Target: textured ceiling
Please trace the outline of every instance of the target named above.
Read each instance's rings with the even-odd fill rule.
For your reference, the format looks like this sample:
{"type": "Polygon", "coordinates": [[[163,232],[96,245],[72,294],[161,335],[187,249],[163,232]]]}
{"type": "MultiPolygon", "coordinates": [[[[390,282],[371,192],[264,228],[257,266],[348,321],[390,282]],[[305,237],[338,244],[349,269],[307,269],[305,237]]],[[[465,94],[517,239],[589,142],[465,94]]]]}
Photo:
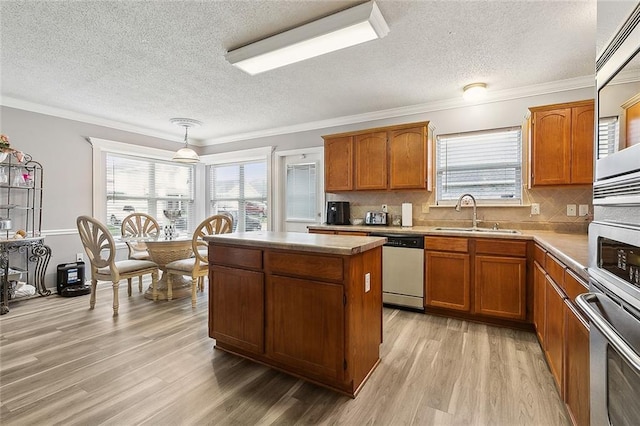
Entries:
{"type": "Polygon", "coordinates": [[[391,30],[387,37],[254,76],[247,75],[225,61],[224,54],[233,48],[362,2],[344,1],[284,1],[278,0],[212,1],[0,1],[0,5],[1,23],[1,92],[3,105],[41,107],[78,114],[148,133],[163,134],[180,140],[181,130],[168,122],[171,117],[187,117],[204,121],[204,126],[189,133],[206,145],[262,132],[380,111],[459,99],[463,85],[479,81],[485,82],[493,93],[593,75],[596,46],[596,1],[376,1],[391,30]]]}

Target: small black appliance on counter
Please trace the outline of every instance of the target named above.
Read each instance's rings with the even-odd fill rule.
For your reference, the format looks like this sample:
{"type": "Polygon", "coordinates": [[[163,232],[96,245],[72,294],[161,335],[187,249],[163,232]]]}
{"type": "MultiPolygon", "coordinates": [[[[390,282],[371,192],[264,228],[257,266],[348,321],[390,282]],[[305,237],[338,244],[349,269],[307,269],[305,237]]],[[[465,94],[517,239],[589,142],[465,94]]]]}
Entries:
{"type": "Polygon", "coordinates": [[[328,201],[327,204],[327,208],[326,223],[329,225],[350,225],[350,213],[349,202],[337,201],[328,201]]]}

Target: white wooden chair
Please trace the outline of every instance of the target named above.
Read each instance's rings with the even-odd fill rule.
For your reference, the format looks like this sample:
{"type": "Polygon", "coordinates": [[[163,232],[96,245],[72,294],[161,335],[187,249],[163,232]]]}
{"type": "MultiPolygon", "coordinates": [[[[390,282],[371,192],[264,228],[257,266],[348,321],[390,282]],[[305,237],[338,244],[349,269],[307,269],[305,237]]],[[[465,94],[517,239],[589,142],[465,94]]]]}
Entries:
{"type": "MultiPolygon", "coordinates": [[[[123,219],[121,226],[121,237],[144,236],[142,235],[153,236],[158,236],[160,233],[160,226],[155,218],[145,213],[132,213],[123,219]]],[[[144,242],[137,242],[131,241],[126,243],[129,250],[128,258],[135,260],[152,260],[144,242]]],[[[142,292],[142,277],[139,277],[138,283],[139,291],[142,292]]],[[[127,284],[131,285],[131,278],[127,284]]]]}
{"type": "Polygon", "coordinates": [[[118,297],[119,282],[123,279],[128,279],[128,294],[130,297],[132,292],[131,283],[131,278],[151,274],[153,290],[156,291],[159,272],[157,264],[149,260],[138,260],[132,259],[117,261],[115,259],[116,255],[115,242],[107,227],[94,218],[87,216],[79,216],[76,221],[80,237],[90,262],[91,278],[91,287],[90,306],[92,310],[95,306],[97,283],[100,280],[112,282],[113,290],[113,316],[118,315],[119,302],[118,297]]]}
{"type": "Polygon", "coordinates": [[[196,291],[198,287],[202,293],[204,289],[204,279],[208,274],[208,242],[204,241],[203,236],[226,233],[230,233],[233,227],[233,222],[229,215],[219,214],[210,217],[201,222],[194,232],[192,239],[192,247],[194,256],[190,258],[178,260],[171,262],[166,265],[166,271],[169,275],[167,280],[168,286],[168,300],[171,300],[172,290],[172,275],[187,275],[191,276],[192,282],[191,290],[192,294],[192,307],[196,307],[196,291]]]}

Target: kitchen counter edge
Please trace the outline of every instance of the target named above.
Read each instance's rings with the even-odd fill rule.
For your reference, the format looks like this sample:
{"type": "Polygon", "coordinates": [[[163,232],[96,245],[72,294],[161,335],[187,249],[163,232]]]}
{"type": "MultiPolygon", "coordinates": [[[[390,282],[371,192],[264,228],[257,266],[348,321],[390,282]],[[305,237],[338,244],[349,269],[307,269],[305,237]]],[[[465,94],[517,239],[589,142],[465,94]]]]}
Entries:
{"type": "Polygon", "coordinates": [[[387,239],[383,237],[355,236],[332,235],[286,232],[258,231],[260,232],[249,232],[222,234],[213,235],[204,237],[205,241],[241,246],[270,248],[275,249],[343,255],[352,255],[364,252],[383,245],[387,239]]]}
{"type": "Polygon", "coordinates": [[[309,230],[343,231],[413,235],[434,236],[450,236],[472,238],[508,239],[525,240],[532,240],[555,257],[584,280],[588,281],[586,270],[588,263],[588,235],[576,233],[561,233],[553,231],[531,230],[519,230],[521,234],[495,233],[473,233],[462,231],[438,230],[428,226],[401,227],[385,226],[326,225],[307,226],[309,230]]]}

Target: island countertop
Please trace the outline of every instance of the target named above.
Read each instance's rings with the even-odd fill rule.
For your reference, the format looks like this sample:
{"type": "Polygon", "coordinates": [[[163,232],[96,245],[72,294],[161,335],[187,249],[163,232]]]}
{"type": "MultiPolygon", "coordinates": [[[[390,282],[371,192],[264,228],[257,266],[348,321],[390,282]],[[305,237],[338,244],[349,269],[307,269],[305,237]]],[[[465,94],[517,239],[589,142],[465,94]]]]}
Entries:
{"type": "Polygon", "coordinates": [[[385,237],[350,236],[284,232],[260,231],[256,232],[243,232],[205,236],[204,239],[209,242],[215,242],[249,247],[258,245],[266,248],[281,249],[342,255],[351,255],[361,253],[383,245],[386,241],[385,237]]]}

